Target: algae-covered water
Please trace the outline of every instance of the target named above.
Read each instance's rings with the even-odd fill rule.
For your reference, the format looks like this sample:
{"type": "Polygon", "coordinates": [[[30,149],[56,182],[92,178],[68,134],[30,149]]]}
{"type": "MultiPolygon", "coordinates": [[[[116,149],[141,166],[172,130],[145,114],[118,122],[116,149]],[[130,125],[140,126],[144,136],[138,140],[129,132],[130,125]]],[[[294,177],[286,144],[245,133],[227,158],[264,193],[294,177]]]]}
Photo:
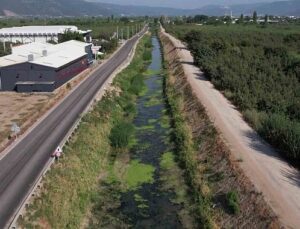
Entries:
{"type": "Polygon", "coordinates": [[[90,224],[90,228],[129,228],[196,228],[196,222],[192,214],[193,208],[188,195],[188,188],[184,181],[184,173],[177,164],[173,145],[170,137],[172,129],[169,124],[170,122],[164,99],[163,90],[162,61],[160,44],[157,38],[153,36],[152,41],[153,46],[152,55],[152,61],[144,75],[144,82],[147,89],[146,93],[138,98],[136,106],[138,111],[133,123],[136,129],[135,136],[136,142],[129,152],[118,156],[110,169],[108,177],[106,181],[102,183],[100,202],[96,210],[96,214],[97,220],[90,224]]]}

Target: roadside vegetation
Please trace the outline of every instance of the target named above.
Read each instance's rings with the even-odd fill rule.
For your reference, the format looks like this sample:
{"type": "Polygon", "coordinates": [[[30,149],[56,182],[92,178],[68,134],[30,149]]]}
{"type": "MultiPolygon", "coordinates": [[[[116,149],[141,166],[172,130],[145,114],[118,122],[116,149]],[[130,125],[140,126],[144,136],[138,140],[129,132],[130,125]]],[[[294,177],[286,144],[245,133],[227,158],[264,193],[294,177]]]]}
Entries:
{"type": "MultiPolygon", "coordinates": [[[[142,39],[138,45],[134,58],[130,65],[116,77],[111,90],[107,92],[100,102],[96,104],[93,110],[84,116],[78,129],[71,140],[64,148],[64,156],[55,164],[44,179],[42,188],[39,194],[27,208],[27,213],[24,217],[19,219],[20,228],[80,228],[90,207],[97,201],[99,179],[101,180],[110,166],[111,158],[117,156],[121,148],[125,147],[129,144],[132,134],[130,122],[135,114],[134,103],[136,95],[128,92],[132,87],[132,79],[144,69],[145,65],[144,61],[142,57],[145,51],[145,45],[149,39],[148,35],[147,37],[142,39]]],[[[135,176],[131,181],[129,173],[128,178],[131,185],[135,182],[139,182],[135,176]]],[[[140,165],[136,163],[131,163],[134,169],[140,165]]]]}
{"type": "MultiPolygon", "coordinates": [[[[260,228],[277,227],[278,223],[276,218],[265,203],[262,196],[256,192],[250,181],[243,174],[240,170],[238,165],[239,161],[232,161],[226,147],[206,114],[205,110],[194,95],[190,86],[184,74],[180,61],[172,44],[169,39],[161,34],[160,37],[164,47],[165,69],[165,93],[169,106],[169,112],[172,117],[171,124],[174,129],[173,134],[173,139],[176,144],[176,158],[185,170],[186,180],[191,188],[192,198],[196,206],[195,211],[202,228],[216,228],[239,227],[243,224],[243,227],[260,228]]],[[[172,162],[172,156],[168,154],[164,154],[162,162],[162,167],[168,167],[172,162]]]]}
{"type": "Polygon", "coordinates": [[[195,64],[199,66],[215,86],[218,89],[240,109],[244,115],[245,120],[249,122],[255,130],[259,133],[270,143],[280,150],[283,156],[290,160],[293,164],[300,165],[300,54],[300,34],[298,25],[268,25],[270,24],[258,25],[254,24],[248,25],[196,26],[198,25],[166,25],[167,31],[175,35],[187,43],[195,59],[195,64]]]}

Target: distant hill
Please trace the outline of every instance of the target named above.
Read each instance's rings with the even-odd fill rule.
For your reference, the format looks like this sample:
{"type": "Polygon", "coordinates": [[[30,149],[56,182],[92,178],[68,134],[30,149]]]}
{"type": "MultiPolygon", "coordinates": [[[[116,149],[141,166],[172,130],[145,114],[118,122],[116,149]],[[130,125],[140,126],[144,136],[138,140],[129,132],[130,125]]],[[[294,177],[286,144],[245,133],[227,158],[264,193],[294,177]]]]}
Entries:
{"type": "Polygon", "coordinates": [[[120,16],[140,16],[145,15],[154,16],[167,15],[171,16],[178,15],[189,15],[202,14],[219,16],[232,11],[235,15],[243,13],[246,14],[252,14],[255,9],[260,14],[287,15],[300,16],[300,0],[283,1],[268,3],[244,4],[228,6],[216,5],[212,5],[193,10],[186,10],[171,8],[139,6],[128,6],[105,3],[93,2],[88,2],[84,0],[0,0],[0,15],[14,16],[18,15],[23,16],[27,15],[38,16],[108,16],[113,14],[120,16]]]}
{"type": "Polygon", "coordinates": [[[280,1],[268,3],[264,3],[242,4],[228,6],[216,5],[210,5],[199,9],[199,13],[209,15],[213,15],[217,16],[222,15],[230,13],[232,11],[234,15],[240,14],[242,13],[247,15],[248,14],[252,14],[255,10],[260,14],[265,14],[287,16],[300,16],[300,0],[291,0],[289,1],[280,1]]]}
{"type": "Polygon", "coordinates": [[[170,8],[156,7],[132,6],[127,6],[104,3],[94,2],[89,2],[82,0],[0,0],[0,15],[5,15],[10,16],[12,14],[23,16],[28,15],[43,16],[100,16],[98,15],[107,16],[112,15],[112,14],[121,16],[124,15],[138,16],[147,15],[151,16],[160,15],[173,15],[190,14],[191,10],[183,10],[170,8]],[[10,15],[6,15],[8,11],[10,15]]]}

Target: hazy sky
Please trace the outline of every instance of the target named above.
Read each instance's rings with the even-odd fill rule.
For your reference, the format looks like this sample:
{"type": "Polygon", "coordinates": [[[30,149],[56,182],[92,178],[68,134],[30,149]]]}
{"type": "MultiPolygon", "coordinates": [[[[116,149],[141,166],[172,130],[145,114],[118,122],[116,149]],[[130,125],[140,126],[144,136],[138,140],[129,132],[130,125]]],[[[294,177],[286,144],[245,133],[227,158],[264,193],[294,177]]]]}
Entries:
{"type": "Polygon", "coordinates": [[[277,1],[275,0],[87,0],[90,1],[98,1],[100,2],[111,3],[129,5],[136,5],[157,6],[163,7],[184,8],[198,8],[206,5],[215,4],[227,5],[236,4],[250,3],[259,2],[264,2],[277,1]]]}

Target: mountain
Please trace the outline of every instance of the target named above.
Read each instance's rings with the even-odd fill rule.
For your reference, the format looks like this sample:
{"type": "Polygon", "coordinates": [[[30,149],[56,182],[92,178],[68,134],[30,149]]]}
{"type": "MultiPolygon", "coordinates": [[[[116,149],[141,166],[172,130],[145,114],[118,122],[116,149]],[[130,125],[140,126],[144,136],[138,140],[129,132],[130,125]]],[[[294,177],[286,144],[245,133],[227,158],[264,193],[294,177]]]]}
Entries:
{"type": "Polygon", "coordinates": [[[232,11],[234,15],[239,15],[243,13],[243,14],[248,15],[252,15],[254,11],[257,11],[259,15],[260,14],[278,15],[291,16],[300,16],[300,0],[292,0],[288,1],[282,1],[263,3],[241,4],[233,5],[229,6],[219,5],[211,5],[203,7],[199,9],[199,13],[207,15],[213,15],[218,16],[226,14],[230,14],[231,10],[232,11]]]}
{"type": "Polygon", "coordinates": [[[147,15],[151,16],[166,15],[175,15],[190,14],[190,10],[183,10],[171,8],[157,7],[133,6],[127,6],[105,3],[93,2],[89,2],[82,0],[8,0],[0,0],[0,15],[7,15],[7,11],[9,13],[8,17],[13,14],[23,16],[27,15],[42,16],[85,16],[83,15],[92,16],[109,16],[113,14],[121,16],[123,15],[132,16],[138,16],[147,15]]]}
{"type": "Polygon", "coordinates": [[[300,16],[300,0],[280,1],[279,2],[263,3],[243,4],[227,6],[217,5],[211,5],[192,10],[188,9],[181,9],[161,7],[133,6],[127,6],[107,3],[93,2],[82,0],[0,0],[0,15],[14,16],[18,15],[23,16],[27,15],[36,16],[101,16],[108,16],[113,14],[120,16],[141,16],[146,15],[151,16],[170,15],[168,16],[181,15],[193,15],[198,14],[213,15],[217,16],[227,14],[231,11],[236,15],[243,13],[246,14],[252,14],[255,9],[260,14],[287,15],[300,16]]]}
{"type": "Polygon", "coordinates": [[[152,1],[146,0],[87,0],[85,1],[94,2],[99,2],[115,4],[120,5],[149,6],[153,7],[157,6],[162,7],[169,7],[183,9],[195,9],[203,7],[210,4],[219,5],[224,5],[247,4],[257,2],[270,2],[279,1],[277,0],[184,0],[186,1],[180,0],[150,0],[152,1]]]}

